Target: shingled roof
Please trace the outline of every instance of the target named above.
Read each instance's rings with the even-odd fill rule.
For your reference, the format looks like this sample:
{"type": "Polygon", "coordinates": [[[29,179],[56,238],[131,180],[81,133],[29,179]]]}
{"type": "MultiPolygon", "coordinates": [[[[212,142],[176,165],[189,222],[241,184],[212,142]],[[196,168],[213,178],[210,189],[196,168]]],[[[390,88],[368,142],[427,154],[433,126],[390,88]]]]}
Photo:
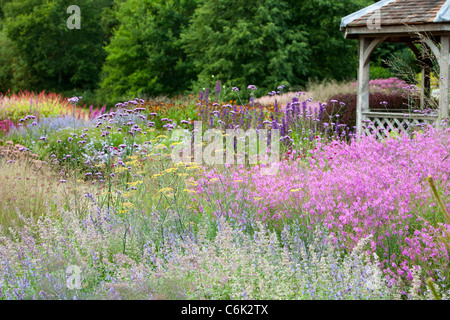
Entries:
{"type": "Polygon", "coordinates": [[[368,25],[376,12],[381,26],[405,25],[403,24],[412,25],[446,22],[450,22],[450,0],[382,0],[357,12],[349,15],[343,18],[341,24],[341,28],[354,27],[360,27],[368,25]]]}

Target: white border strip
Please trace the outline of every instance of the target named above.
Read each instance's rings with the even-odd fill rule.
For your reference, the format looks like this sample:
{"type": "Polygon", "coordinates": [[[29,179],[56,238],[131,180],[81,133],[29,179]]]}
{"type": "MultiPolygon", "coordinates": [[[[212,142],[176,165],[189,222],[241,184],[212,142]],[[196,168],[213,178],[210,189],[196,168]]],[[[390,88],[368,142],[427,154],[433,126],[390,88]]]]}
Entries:
{"type": "MultiPolygon", "coordinates": [[[[375,3],[356,12],[346,16],[341,20],[341,26],[340,24],[341,29],[346,27],[347,25],[356,20],[374,11],[395,1],[397,0],[382,0],[375,3]]],[[[447,0],[446,4],[450,2],[447,0]]]]}
{"type": "Polygon", "coordinates": [[[433,22],[449,22],[450,20],[450,1],[448,0],[442,5],[442,6],[438,12],[433,22]]]}

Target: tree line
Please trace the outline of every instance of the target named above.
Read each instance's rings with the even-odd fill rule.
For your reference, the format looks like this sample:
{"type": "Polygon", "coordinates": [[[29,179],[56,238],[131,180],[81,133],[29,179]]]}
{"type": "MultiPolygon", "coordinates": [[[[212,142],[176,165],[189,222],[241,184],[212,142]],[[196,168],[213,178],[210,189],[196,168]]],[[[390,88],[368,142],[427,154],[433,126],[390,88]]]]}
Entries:
{"type": "Polygon", "coordinates": [[[282,84],[292,88],[301,88],[310,79],[347,79],[356,77],[357,42],[345,39],[339,29],[341,18],[375,2],[371,0],[209,0],[0,0],[0,92],[27,90],[44,90],[60,92],[88,91],[104,101],[117,101],[138,96],[151,97],[161,95],[171,96],[211,85],[219,79],[222,86],[245,88],[251,84],[270,91],[282,84]],[[71,5],[78,5],[81,11],[81,29],[68,29],[66,23],[69,15],[65,10],[71,5]]]}

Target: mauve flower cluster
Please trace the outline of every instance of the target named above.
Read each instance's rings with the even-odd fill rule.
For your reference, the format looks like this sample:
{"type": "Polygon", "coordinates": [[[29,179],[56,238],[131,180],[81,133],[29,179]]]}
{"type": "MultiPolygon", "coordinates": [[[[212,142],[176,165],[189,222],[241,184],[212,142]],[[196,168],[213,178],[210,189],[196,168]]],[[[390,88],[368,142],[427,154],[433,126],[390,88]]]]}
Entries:
{"type": "Polygon", "coordinates": [[[281,140],[283,144],[291,147],[299,146],[305,142],[311,143],[316,135],[330,136],[336,134],[342,137],[347,136],[352,136],[353,129],[346,128],[346,124],[340,124],[338,119],[325,124],[323,123],[326,104],[319,102],[313,102],[312,98],[301,100],[300,98],[301,92],[292,101],[286,104],[278,104],[276,101],[273,106],[269,108],[257,105],[238,105],[213,103],[212,105],[198,104],[200,117],[206,127],[220,129],[224,131],[228,129],[244,129],[242,130],[254,129],[257,131],[261,129],[274,129],[279,130],[281,140]]]}
{"type": "Polygon", "coordinates": [[[245,232],[237,222],[213,221],[201,221],[197,234],[189,230],[182,234],[168,225],[161,230],[154,214],[145,218],[130,214],[127,225],[115,212],[103,211],[88,205],[86,218],[80,220],[73,211],[61,211],[60,220],[47,216],[35,222],[27,220],[24,228],[11,228],[12,236],[0,238],[0,299],[16,300],[27,299],[144,299],[161,298],[168,293],[175,298],[200,299],[232,298],[239,299],[393,299],[395,292],[386,283],[378,267],[367,260],[361,249],[368,244],[368,239],[363,239],[351,254],[343,258],[330,242],[326,231],[317,229],[307,234],[297,225],[285,228],[281,234],[281,242],[276,234],[267,230],[262,223],[251,221],[255,228],[254,234],[245,232]],[[70,282],[78,274],[80,287],[76,290],[70,289],[70,284],[77,285],[76,281],[70,282]],[[216,230],[213,237],[208,236],[210,225],[216,230]],[[151,237],[162,233],[162,242],[156,244],[157,238],[151,237]],[[80,271],[73,273],[74,267],[80,271]]]}
{"type": "MultiPolygon", "coordinates": [[[[410,88],[410,85],[405,81],[396,77],[391,77],[387,79],[374,79],[369,81],[370,88],[382,90],[393,91],[406,90],[410,88]]],[[[357,87],[357,81],[352,84],[357,87]]]]}
{"type": "Polygon", "coordinates": [[[34,120],[30,123],[25,126],[21,126],[15,127],[10,130],[9,137],[20,136],[25,139],[26,138],[37,140],[41,137],[58,130],[68,128],[75,128],[75,129],[91,127],[93,123],[93,120],[86,120],[75,117],[68,115],[64,116],[58,117],[41,117],[39,121],[34,120]]]}
{"type": "MultiPolygon", "coordinates": [[[[227,213],[237,218],[244,211],[254,211],[263,220],[275,224],[279,221],[292,218],[300,218],[308,227],[319,223],[325,226],[342,242],[342,249],[351,249],[361,239],[372,233],[371,251],[379,254],[383,271],[395,279],[402,277],[412,281],[411,264],[421,264],[430,268],[448,262],[449,254],[436,237],[442,234],[438,223],[444,221],[426,180],[428,175],[432,175],[443,191],[442,195],[450,210],[450,167],[448,158],[443,160],[449,153],[450,129],[429,128],[424,132],[416,132],[414,139],[403,135],[397,138],[389,138],[383,141],[376,140],[373,136],[355,139],[349,144],[337,141],[324,144],[319,140],[307,161],[284,161],[279,164],[279,172],[272,176],[263,175],[260,167],[255,166],[248,170],[241,167],[234,169],[230,167],[231,173],[218,175],[213,171],[208,172],[198,181],[197,196],[205,198],[218,192],[233,200],[227,213]]],[[[214,201],[207,201],[203,208],[216,205],[214,201]]]]}
{"type": "Polygon", "coordinates": [[[191,288],[183,298],[194,299],[246,299],[331,299],[335,300],[352,299],[392,299],[398,296],[397,289],[388,285],[377,265],[368,261],[367,257],[361,250],[368,245],[369,239],[362,239],[351,253],[344,258],[335,249],[326,233],[318,228],[307,235],[295,223],[292,227],[286,226],[281,233],[281,241],[275,232],[269,232],[262,222],[253,222],[255,232],[252,234],[244,233],[238,221],[226,222],[223,216],[217,222],[217,234],[212,240],[207,237],[206,223],[201,225],[198,234],[184,237],[169,235],[159,251],[155,251],[155,244],[146,248],[146,258],[153,262],[161,279],[185,279],[188,273],[192,282],[191,288]]]}

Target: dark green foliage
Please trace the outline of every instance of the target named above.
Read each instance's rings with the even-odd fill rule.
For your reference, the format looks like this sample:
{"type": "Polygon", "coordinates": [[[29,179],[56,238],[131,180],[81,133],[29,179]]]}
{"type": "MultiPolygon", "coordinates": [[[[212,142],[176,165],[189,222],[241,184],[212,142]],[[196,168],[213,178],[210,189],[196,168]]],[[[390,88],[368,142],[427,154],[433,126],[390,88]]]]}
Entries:
{"type": "Polygon", "coordinates": [[[375,2],[372,0],[339,0],[335,1],[323,0],[288,0],[290,7],[290,11],[294,14],[293,27],[302,28],[308,33],[309,46],[311,53],[308,76],[318,80],[327,79],[344,80],[356,78],[357,62],[357,40],[345,40],[340,28],[341,19],[345,16],[361,9],[375,2]]]}
{"type": "Polygon", "coordinates": [[[104,31],[99,26],[103,9],[109,6],[112,0],[79,0],[75,3],[81,8],[81,29],[75,29],[71,30],[67,28],[67,20],[71,14],[67,13],[67,8],[75,2],[68,0],[55,0],[51,1],[39,0],[10,1],[3,6],[4,20],[3,27],[6,34],[13,42],[27,69],[33,76],[30,82],[33,83],[33,90],[40,90],[44,89],[60,91],[75,88],[93,88],[98,81],[99,72],[105,58],[105,54],[102,47],[105,36],[104,31]]]}
{"type": "Polygon", "coordinates": [[[409,82],[414,81],[417,73],[421,72],[421,70],[414,54],[405,44],[399,43],[386,43],[386,42],[379,45],[374,52],[371,58],[371,62],[370,79],[388,78],[394,76],[400,78],[409,82]],[[411,74],[407,74],[406,70],[410,70],[411,74]]]}
{"type": "Polygon", "coordinates": [[[190,62],[187,61],[179,40],[180,33],[186,25],[196,6],[196,0],[172,0],[168,1],[160,0],[127,0],[118,4],[116,18],[121,24],[115,31],[110,43],[106,48],[108,55],[106,63],[103,69],[104,73],[101,85],[103,95],[113,99],[129,99],[138,96],[152,96],[179,93],[187,89],[194,74],[190,62]]]}
{"type": "MultiPolygon", "coordinates": [[[[172,96],[208,87],[212,98],[217,79],[222,83],[221,99],[238,99],[232,87],[240,87],[239,97],[246,100],[249,96],[248,85],[257,85],[255,96],[265,95],[282,84],[287,85],[286,90],[303,90],[308,80],[334,79],[338,80],[355,79],[357,67],[357,41],[345,39],[339,27],[343,17],[375,2],[374,0],[279,0],[76,0],[24,0],[18,1],[0,0],[0,92],[25,90],[62,92],[66,95],[85,97],[84,102],[97,105],[108,101],[108,106],[137,97],[146,98],[164,95],[172,96]],[[81,29],[68,30],[66,23],[68,18],[67,7],[75,4],[81,8],[81,29]]],[[[399,44],[381,44],[372,57],[371,78],[385,78],[394,74],[403,79],[385,63],[393,53],[408,65],[414,64],[414,57],[409,49],[399,44]]]]}
{"type": "Polygon", "coordinates": [[[189,28],[182,35],[184,47],[189,56],[193,60],[198,73],[198,86],[211,86],[211,76],[222,81],[222,85],[244,88],[251,84],[269,90],[274,90],[279,84],[294,85],[305,82],[308,73],[310,52],[307,41],[307,34],[300,25],[293,25],[292,20],[292,12],[285,1],[263,0],[206,0],[195,12],[189,28]]]}
{"type": "Polygon", "coordinates": [[[9,90],[13,90],[21,88],[28,88],[32,86],[31,77],[22,58],[18,53],[17,49],[14,43],[6,37],[3,31],[0,30],[0,93],[5,93],[9,90]]]}

